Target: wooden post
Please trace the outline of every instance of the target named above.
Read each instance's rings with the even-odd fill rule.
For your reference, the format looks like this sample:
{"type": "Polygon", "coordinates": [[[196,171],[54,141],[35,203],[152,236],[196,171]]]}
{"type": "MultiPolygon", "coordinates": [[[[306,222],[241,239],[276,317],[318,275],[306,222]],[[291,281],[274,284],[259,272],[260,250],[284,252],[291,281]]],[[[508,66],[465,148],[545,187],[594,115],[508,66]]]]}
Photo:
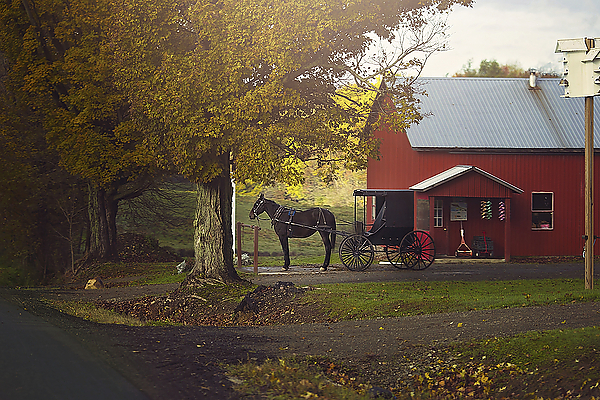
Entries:
{"type": "Polygon", "coordinates": [[[589,96],[585,98],[585,223],[586,245],[585,262],[585,289],[593,289],[594,257],[594,209],[593,205],[594,191],[594,153],[593,112],[593,97],[589,96]]]}
{"type": "Polygon", "coordinates": [[[258,247],[259,249],[258,242],[258,232],[260,228],[257,226],[253,226],[254,234],[254,261],[253,259],[254,267],[254,273],[258,273],[258,247]]]}
{"type": "Polygon", "coordinates": [[[242,232],[243,227],[253,228],[254,256],[253,262],[254,266],[254,272],[258,274],[258,232],[261,228],[258,226],[250,225],[246,225],[239,221],[236,225],[236,229],[237,235],[236,239],[237,255],[237,264],[238,268],[242,266],[242,232]]]}

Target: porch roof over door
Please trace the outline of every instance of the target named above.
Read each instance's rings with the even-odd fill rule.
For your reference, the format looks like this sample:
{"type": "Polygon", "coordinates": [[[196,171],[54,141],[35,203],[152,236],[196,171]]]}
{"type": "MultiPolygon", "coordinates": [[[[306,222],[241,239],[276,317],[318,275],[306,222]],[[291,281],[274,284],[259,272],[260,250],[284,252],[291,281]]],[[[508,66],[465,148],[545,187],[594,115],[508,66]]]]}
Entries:
{"type": "Polygon", "coordinates": [[[511,193],[519,194],[523,193],[523,190],[479,168],[475,166],[458,165],[420,182],[408,188],[418,192],[436,192],[431,195],[450,196],[473,197],[510,197],[511,193]]]}

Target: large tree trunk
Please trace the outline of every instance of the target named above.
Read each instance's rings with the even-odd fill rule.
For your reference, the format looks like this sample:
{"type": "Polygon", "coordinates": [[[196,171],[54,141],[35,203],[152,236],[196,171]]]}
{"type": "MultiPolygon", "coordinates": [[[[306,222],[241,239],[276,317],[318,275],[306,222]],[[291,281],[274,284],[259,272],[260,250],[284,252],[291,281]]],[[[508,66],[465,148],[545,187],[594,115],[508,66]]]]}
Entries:
{"type": "Polygon", "coordinates": [[[90,226],[89,239],[89,246],[83,260],[88,262],[95,261],[101,262],[118,260],[116,229],[117,202],[108,195],[104,189],[92,187],[90,184],[89,189],[89,198],[88,209],[90,226]]]}
{"type": "Polygon", "coordinates": [[[194,224],[195,232],[194,236],[195,264],[183,285],[192,284],[197,280],[208,279],[215,279],[227,283],[242,281],[234,267],[233,258],[232,207],[233,189],[229,178],[221,176],[209,183],[197,185],[197,206],[194,224]]]}

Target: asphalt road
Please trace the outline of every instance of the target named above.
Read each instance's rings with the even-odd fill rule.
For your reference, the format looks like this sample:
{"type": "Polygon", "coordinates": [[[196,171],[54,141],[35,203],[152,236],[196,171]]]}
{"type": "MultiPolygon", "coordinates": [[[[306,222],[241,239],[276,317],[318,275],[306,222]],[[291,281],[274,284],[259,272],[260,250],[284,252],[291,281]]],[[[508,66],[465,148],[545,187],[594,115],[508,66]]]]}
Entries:
{"type": "Polygon", "coordinates": [[[119,374],[97,357],[92,355],[75,337],[17,306],[9,303],[0,297],[0,400],[47,400],[51,399],[70,400],[94,399],[103,400],[142,400],[148,398],[119,374]]]}
{"type": "MultiPolygon", "coordinates": [[[[506,263],[496,259],[485,260],[459,260],[452,258],[445,260],[438,260],[427,269],[420,271],[405,269],[398,269],[388,264],[374,264],[364,271],[354,272],[348,270],[342,266],[333,266],[324,272],[320,272],[318,267],[304,267],[292,266],[289,270],[285,271],[280,267],[259,268],[259,274],[251,278],[253,283],[266,285],[281,281],[290,281],[297,285],[307,285],[329,283],[404,281],[450,281],[507,280],[530,279],[555,279],[559,278],[584,279],[585,275],[585,268],[583,263],[534,264],[506,263]]],[[[594,280],[600,286],[600,265],[595,269],[594,280]]],[[[243,267],[244,272],[253,272],[253,267],[243,267]]]]}

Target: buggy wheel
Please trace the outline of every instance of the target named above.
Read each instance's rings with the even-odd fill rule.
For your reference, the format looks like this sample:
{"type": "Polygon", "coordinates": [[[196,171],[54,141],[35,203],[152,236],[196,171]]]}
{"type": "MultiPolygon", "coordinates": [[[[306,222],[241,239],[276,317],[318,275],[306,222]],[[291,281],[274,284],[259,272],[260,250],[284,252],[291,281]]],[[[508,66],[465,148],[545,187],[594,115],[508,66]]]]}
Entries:
{"type": "Polygon", "coordinates": [[[374,247],[368,239],[361,235],[355,234],[345,238],[341,243],[339,249],[339,256],[341,261],[345,267],[352,271],[362,271],[368,268],[374,260],[374,247]]]}
{"type": "Polygon", "coordinates": [[[423,231],[412,231],[405,235],[401,242],[400,249],[401,257],[403,264],[409,268],[417,270],[422,270],[428,268],[433,262],[435,258],[435,248],[434,241],[428,233],[423,231]]]}
{"type": "Polygon", "coordinates": [[[390,263],[390,264],[399,269],[405,269],[409,268],[402,262],[402,254],[400,250],[402,248],[398,246],[387,246],[386,248],[385,246],[385,251],[387,258],[390,263]]]}

